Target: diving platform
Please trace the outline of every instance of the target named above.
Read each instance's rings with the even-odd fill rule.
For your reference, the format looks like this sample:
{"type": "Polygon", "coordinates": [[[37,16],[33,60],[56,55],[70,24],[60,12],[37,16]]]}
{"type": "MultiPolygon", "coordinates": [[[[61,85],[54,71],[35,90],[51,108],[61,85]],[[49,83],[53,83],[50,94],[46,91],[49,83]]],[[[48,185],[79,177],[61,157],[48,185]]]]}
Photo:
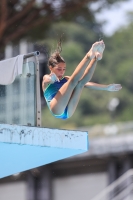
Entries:
{"type": "Polygon", "coordinates": [[[0,124],[0,178],[2,178],[14,174],[34,168],[53,162],[86,152],[88,149],[88,134],[87,132],[67,130],[53,129],[37,127],[32,127],[16,125],[0,124]]]}

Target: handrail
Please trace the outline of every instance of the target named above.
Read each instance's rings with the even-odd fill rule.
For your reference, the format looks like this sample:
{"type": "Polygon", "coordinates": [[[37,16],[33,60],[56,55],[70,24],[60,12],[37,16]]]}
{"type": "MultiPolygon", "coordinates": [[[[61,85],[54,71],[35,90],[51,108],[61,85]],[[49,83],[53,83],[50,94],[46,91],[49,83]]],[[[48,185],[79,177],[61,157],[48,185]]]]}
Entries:
{"type": "Polygon", "coordinates": [[[114,182],[105,188],[101,193],[97,195],[93,198],[90,200],[99,200],[105,195],[110,192],[122,182],[128,178],[129,177],[133,175],[133,169],[128,170],[124,175],[123,175],[114,182]]]}
{"type": "MultiPolygon", "coordinates": [[[[21,76],[23,75],[18,76],[19,81],[20,81],[20,85],[21,89],[24,89],[21,91],[25,91],[26,85],[26,83],[25,78],[30,77],[32,72],[33,73],[32,79],[31,81],[33,81],[33,75],[34,77],[34,83],[35,83],[33,87],[32,85],[32,90],[34,86],[34,92],[33,90],[32,93],[34,96],[34,108],[36,109],[32,111],[35,113],[34,123],[33,120],[27,123],[25,119],[23,121],[22,118],[18,112],[17,110],[16,113],[16,117],[17,115],[20,119],[19,121],[15,120],[15,123],[13,120],[13,116],[12,114],[5,118],[6,119],[2,118],[2,120],[6,123],[11,123],[9,124],[16,123],[20,123],[21,120],[21,123],[25,123],[22,125],[26,125],[30,126],[32,125],[41,127],[41,107],[40,90],[40,82],[39,65],[39,58],[40,52],[38,51],[33,51],[35,52],[28,53],[24,55],[23,53],[23,66],[22,74],[26,75],[28,76],[21,76]],[[28,62],[32,62],[31,61],[35,64],[28,64],[28,62]],[[31,68],[34,68],[34,74],[33,71],[31,68]],[[28,65],[25,65],[25,61],[26,63],[28,65]],[[23,79],[24,77],[24,81],[21,81],[23,79]],[[29,58],[31,59],[26,59],[29,58]]],[[[14,86],[11,86],[13,84],[9,84],[11,85],[9,86],[5,86],[8,87],[3,90],[8,90],[9,87],[11,87],[10,90],[11,92],[14,86]]],[[[6,111],[10,110],[10,106],[8,103],[8,106],[6,105],[6,111]]],[[[27,114],[26,113],[24,108],[23,111],[23,115],[27,114]]],[[[5,103],[7,103],[8,100],[5,96],[5,103]]],[[[13,101],[12,95],[10,100],[13,101]]],[[[21,99],[25,101],[23,98],[21,99]]],[[[5,111],[5,115],[7,115],[6,113],[5,111]]],[[[10,113],[12,113],[11,111],[10,113]]],[[[4,101],[4,98],[3,99],[4,101]]]]}
{"type": "Polygon", "coordinates": [[[34,51],[36,52],[27,53],[29,54],[24,55],[24,59],[34,56],[39,56],[40,54],[40,52],[38,51],[34,51]]]}
{"type": "Polygon", "coordinates": [[[35,56],[36,68],[36,113],[37,111],[36,118],[36,126],[37,126],[41,127],[41,107],[40,92],[40,81],[39,66],[39,62],[38,57],[40,54],[40,52],[38,51],[34,51],[36,52],[27,53],[29,54],[24,55],[24,59],[26,59],[30,57],[35,56]]]}
{"type": "Polygon", "coordinates": [[[129,187],[125,189],[119,194],[110,200],[117,200],[124,199],[122,198],[129,194],[129,191],[130,193],[133,189],[133,182],[130,186],[129,184],[129,187]]]}
{"type": "Polygon", "coordinates": [[[41,107],[40,92],[40,81],[39,66],[39,62],[38,57],[40,54],[40,52],[38,51],[34,51],[36,52],[27,53],[29,54],[24,55],[24,59],[26,59],[30,57],[35,56],[36,68],[36,113],[37,111],[36,118],[36,126],[37,126],[41,127],[41,107]]]}

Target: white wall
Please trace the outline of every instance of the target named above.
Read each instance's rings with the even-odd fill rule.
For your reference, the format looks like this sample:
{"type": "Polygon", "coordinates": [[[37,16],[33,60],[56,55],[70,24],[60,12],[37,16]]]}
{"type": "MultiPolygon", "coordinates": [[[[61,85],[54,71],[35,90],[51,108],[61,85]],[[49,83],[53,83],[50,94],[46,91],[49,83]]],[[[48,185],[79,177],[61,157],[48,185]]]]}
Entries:
{"type": "Polygon", "coordinates": [[[89,200],[103,190],[107,185],[107,173],[91,173],[93,174],[79,175],[67,177],[58,178],[54,179],[53,184],[53,200],[83,200],[89,200]]]}
{"type": "MultiPolygon", "coordinates": [[[[53,181],[53,200],[90,200],[104,189],[107,185],[107,173],[92,173],[92,174],[69,176],[68,177],[56,178],[53,181]]],[[[27,200],[26,195],[27,197],[27,193],[26,182],[18,182],[14,183],[2,184],[0,186],[0,200],[27,200]]]]}
{"type": "Polygon", "coordinates": [[[26,183],[24,182],[18,182],[14,183],[2,184],[0,186],[0,200],[27,200],[26,197],[26,183]]]}

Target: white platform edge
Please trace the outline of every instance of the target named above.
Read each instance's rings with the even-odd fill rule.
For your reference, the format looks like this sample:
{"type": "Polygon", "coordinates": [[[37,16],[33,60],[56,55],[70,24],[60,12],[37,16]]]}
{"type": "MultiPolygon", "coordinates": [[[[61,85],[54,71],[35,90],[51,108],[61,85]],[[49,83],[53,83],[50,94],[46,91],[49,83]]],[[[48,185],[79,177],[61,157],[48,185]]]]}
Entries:
{"type": "Polygon", "coordinates": [[[18,125],[0,124],[0,142],[5,143],[15,144],[26,145],[32,145],[36,146],[49,147],[64,148],[75,149],[88,150],[88,132],[84,131],[72,130],[68,130],[54,129],[38,127],[33,127],[18,125]]]}

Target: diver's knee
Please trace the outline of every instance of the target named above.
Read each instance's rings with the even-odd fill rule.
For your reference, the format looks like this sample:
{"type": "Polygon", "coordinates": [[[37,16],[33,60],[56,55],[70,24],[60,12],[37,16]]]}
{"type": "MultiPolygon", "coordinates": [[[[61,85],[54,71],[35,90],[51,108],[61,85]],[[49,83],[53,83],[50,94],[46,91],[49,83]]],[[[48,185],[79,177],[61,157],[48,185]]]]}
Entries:
{"type": "Polygon", "coordinates": [[[78,82],[79,81],[75,78],[71,78],[70,80],[69,78],[69,84],[74,88],[77,86],[78,82]]]}

